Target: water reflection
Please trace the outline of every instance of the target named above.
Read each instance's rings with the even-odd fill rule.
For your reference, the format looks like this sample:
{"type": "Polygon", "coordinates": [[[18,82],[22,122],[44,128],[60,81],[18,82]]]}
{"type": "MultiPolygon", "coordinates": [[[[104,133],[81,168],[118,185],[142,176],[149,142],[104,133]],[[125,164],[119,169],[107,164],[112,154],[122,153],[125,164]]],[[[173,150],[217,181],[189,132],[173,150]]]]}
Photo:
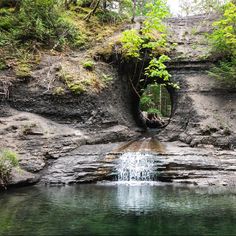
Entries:
{"type": "Polygon", "coordinates": [[[122,211],[126,212],[133,211],[137,213],[144,213],[150,211],[154,206],[154,200],[153,191],[151,191],[152,186],[144,185],[131,185],[119,184],[117,187],[117,205],[122,211]]]}
{"type": "Polygon", "coordinates": [[[176,187],[163,185],[138,185],[134,181],[131,185],[129,181],[129,185],[122,183],[114,183],[94,185],[64,186],[66,187],[33,187],[20,189],[0,194],[0,235],[207,235],[236,235],[236,230],[235,226],[236,218],[236,198],[235,191],[225,189],[207,188],[203,189],[197,188],[176,187]]]}

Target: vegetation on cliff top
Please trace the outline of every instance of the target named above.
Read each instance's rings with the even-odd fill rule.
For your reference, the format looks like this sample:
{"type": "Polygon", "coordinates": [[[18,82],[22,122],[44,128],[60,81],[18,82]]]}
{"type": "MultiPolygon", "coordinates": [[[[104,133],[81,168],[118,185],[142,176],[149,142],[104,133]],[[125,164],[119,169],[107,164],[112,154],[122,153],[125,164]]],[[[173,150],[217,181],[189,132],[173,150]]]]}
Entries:
{"type": "MultiPolygon", "coordinates": [[[[88,7],[80,7],[86,5],[84,1],[75,6],[69,4],[69,8],[65,8],[62,0],[38,0],[34,1],[26,0],[21,0],[20,8],[16,10],[15,8],[3,8],[0,1],[0,42],[1,50],[5,49],[5,53],[13,53],[17,48],[25,49],[26,52],[36,52],[43,49],[51,50],[64,51],[70,48],[86,48],[96,41],[97,42],[113,32],[118,27],[125,16],[118,16],[118,14],[109,15],[106,10],[98,12],[90,18],[90,21],[83,20],[90,10],[88,7]],[[11,51],[6,51],[6,49],[10,49],[14,49],[11,51]]],[[[1,54],[2,61],[4,59],[2,52],[1,54]]],[[[13,56],[17,56],[15,53],[13,56]]]]}
{"type": "MultiPolygon", "coordinates": [[[[62,56],[70,55],[72,51],[77,50],[88,49],[97,43],[102,41],[109,35],[113,34],[122,24],[126,17],[127,2],[122,4],[122,13],[120,14],[107,10],[104,6],[100,7],[94,14],[91,14],[89,20],[84,20],[94,6],[89,7],[93,1],[73,1],[51,0],[38,0],[34,1],[26,0],[20,0],[17,5],[15,1],[8,2],[6,1],[0,1],[0,70],[9,70],[15,72],[16,78],[31,78],[31,72],[41,60],[42,55],[47,54],[62,56]]],[[[96,90],[103,87],[107,83],[107,79],[104,83],[103,76],[96,76],[93,72],[86,72],[90,78],[80,81],[72,75],[63,77],[70,77],[70,83],[68,79],[62,80],[71,92],[80,93],[86,90],[88,83],[92,86],[94,85],[96,90]]],[[[63,94],[61,89],[55,88],[55,94],[63,94]]],[[[87,61],[83,67],[89,66],[87,61]]]]}
{"type": "MultiPolygon", "coordinates": [[[[124,0],[120,1],[118,5],[113,1],[99,0],[94,1],[88,0],[34,0],[36,1],[24,0],[13,1],[0,0],[0,70],[13,69],[17,78],[26,78],[31,76],[31,70],[40,62],[40,58],[43,52],[64,55],[73,50],[78,50],[91,48],[99,42],[102,42],[110,35],[121,28],[122,24],[127,20],[133,20],[135,16],[145,16],[141,30],[133,29],[124,31],[121,39],[123,59],[131,59],[144,60],[149,57],[150,64],[143,72],[146,82],[161,83],[177,88],[179,86],[170,81],[170,76],[166,69],[165,63],[169,60],[168,53],[173,46],[167,43],[167,31],[166,26],[162,23],[164,19],[170,15],[166,0],[146,1],[140,1],[124,0]]],[[[235,1],[231,0],[223,7],[224,13],[221,19],[214,24],[215,29],[211,37],[215,49],[222,54],[222,59],[218,66],[212,69],[211,75],[219,80],[224,82],[228,85],[235,86],[235,20],[235,1]]],[[[195,0],[191,9],[197,11],[203,8],[210,13],[214,10],[219,9],[223,1],[216,0],[195,0]]],[[[86,62],[83,66],[90,72],[94,66],[86,62]]],[[[184,8],[187,12],[189,4],[186,4],[184,8]]],[[[68,86],[68,80],[64,81],[68,86]]],[[[83,86],[79,86],[81,91],[83,86]]]]}
{"type": "Polygon", "coordinates": [[[214,28],[213,32],[210,36],[211,41],[214,47],[215,53],[219,55],[221,59],[219,63],[215,67],[211,69],[210,74],[212,76],[226,86],[232,88],[236,88],[236,5],[233,1],[226,4],[223,8],[223,15],[220,20],[217,21],[213,24],[214,28]]]}

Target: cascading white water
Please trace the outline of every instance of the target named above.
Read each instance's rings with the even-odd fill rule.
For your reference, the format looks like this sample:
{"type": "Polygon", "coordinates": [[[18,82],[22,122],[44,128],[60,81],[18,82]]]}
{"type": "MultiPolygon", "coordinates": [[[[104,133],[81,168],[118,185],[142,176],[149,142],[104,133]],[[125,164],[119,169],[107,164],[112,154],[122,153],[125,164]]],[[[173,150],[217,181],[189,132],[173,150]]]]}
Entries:
{"type": "Polygon", "coordinates": [[[155,177],[154,166],[154,160],[153,155],[148,153],[134,152],[128,152],[121,155],[117,166],[118,177],[118,181],[153,181],[155,177]]]}

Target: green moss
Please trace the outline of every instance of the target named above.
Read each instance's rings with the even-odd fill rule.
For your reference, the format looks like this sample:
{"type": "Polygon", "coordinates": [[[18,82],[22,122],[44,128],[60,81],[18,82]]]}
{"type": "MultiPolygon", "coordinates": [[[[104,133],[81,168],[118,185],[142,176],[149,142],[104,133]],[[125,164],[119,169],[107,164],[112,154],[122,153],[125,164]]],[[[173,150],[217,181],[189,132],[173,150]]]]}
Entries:
{"type": "Polygon", "coordinates": [[[101,77],[101,80],[106,84],[107,84],[114,79],[110,76],[103,73],[101,77]]]}
{"type": "Polygon", "coordinates": [[[193,48],[191,49],[195,50],[199,47],[198,46],[197,44],[194,44],[190,46],[193,48]]]}
{"type": "Polygon", "coordinates": [[[93,70],[95,65],[94,61],[88,60],[83,63],[83,67],[88,70],[93,70]]]}
{"type": "Polygon", "coordinates": [[[117,43],[117,48],[122,48],[121,47],[121,44],[120,47],[118,46],[119,42],[109,42],[106,46],[103,45],[96,48],[95,51],[92,51],[92,54],[95,55],[95,56],[100,58],[105,61],[109,61],[109,60],[113,54],[113,49],[116,47],[114,47],[116,43],[117,43]]]}
{"type": "Polygon", "coordinates": [[[22,63],[24,64],[19,64],[16,69],[16,77],[19,78],[27,78],[31,77],[31,69],[29,64],[26,64],[22,63]]]}
{"type": "Polygon", "coordinates": [[[82,85],[84,84],[80,82],[77,82],[73,83],[68,83],[68,87],[72,92],[76,94],[80,94],[86,91],[86,89],[84,85],[82,85]]]}
{"type": "Polygon", "coordinates": [[[5,61],[0,59],[0,70],[4,70],[8,67],[7,66],[5,61]]]}
{"type": "Polygon", "coordinates": [[[195,27],[194,26],[191,30],[191,34],[194,35],[196,35],[198,33],[198,29],[195,27]]]}
{"type": "Polygon", "coordinates": [[[80,94],[86,91],[86,87],[83,82],[83,80],[76,80],[73,75],[62,69],[59,74],[59,76],[61,79],[66,85],[68,89],[72,92],[76,94],[80,94]]]}
{"type": "Polygon", "coordinates": [[[65,93],[65,92],[64,88],[60,87],[56,87],[55,89],[54,87],[53,93],[54,95],[58,95],[58,96],[66,94],[65,93]]]}
{"type": "Polygon", "coordinates": [[[204,53],[206,54],[199,55],[198,58],[200,60],[206,60],[210,58],[211,57],[210,53],[204,53]]]}

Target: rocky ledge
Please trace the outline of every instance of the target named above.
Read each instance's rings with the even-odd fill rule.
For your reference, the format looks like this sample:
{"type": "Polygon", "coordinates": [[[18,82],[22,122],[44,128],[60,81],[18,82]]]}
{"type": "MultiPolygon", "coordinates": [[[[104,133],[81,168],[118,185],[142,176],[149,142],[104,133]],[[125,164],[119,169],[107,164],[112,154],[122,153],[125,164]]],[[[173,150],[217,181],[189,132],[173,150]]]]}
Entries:
{"type": "Polygon", "coordinates": [[[132,152],[136,151],[140,152],[151,153],[154,164],[154,168],[157,175],[157,181],[198,185],[236,186],[236,157],[234,151],[221,151],[211,147],[205,148],[190,148],[180,143],[175,142],[171,143],[160,143],[156,140],[156,146],[150,139],[122,143],[95,145],[85,145],[62,157],[53,161],[44,173],[40,183],[51,184],[66,184],[77,183],[94,182],[104,180],[115,180],[117,176],[117,166],[121,155],[126,152],[132,152]],[[137,150],[137,146],[142,148],[137,150]]]}

